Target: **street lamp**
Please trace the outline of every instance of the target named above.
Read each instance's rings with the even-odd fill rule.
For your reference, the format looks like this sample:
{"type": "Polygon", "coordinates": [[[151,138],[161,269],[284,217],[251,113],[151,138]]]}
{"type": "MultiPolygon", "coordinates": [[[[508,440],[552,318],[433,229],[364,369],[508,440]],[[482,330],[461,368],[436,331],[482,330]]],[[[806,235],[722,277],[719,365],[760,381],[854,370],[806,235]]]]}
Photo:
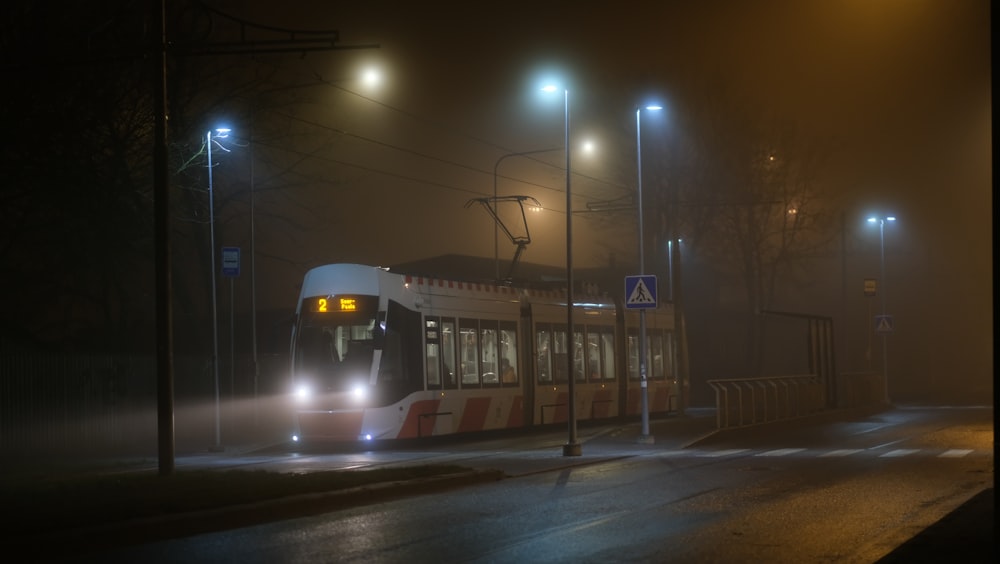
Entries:
{"type": "MultiPolygon", "coordinates": [[[[887,320],[886,305],[886,278],[885,255],[885,245],[884,230],[886,221],[892,222],[897,219],[893,216],[874,216],[867,219],[868,223],[878,223],[880,236],[880,275],[882,288],[880,292],[882,296],[882,320],[887,320]]],[[[888,330],[884,329],[880,331],[882,335],[883,375],[884,393],[884,401],[888,404],[890,401],[888,386],[887,340],[886,338],[888,330]]]]}
{"type": "MultiPolygon", "coordinates": [[[[566,161],[566,245],[567,309],[567,350],[568,388],[568,441],[563,447],[563,456],[582,456],[582,447],[577,438],[574,360],[575,347],[573,313],[574,297],[572,259],[572,211],[571,188],[571,154],[569,142],[570,136],[570,110],[568,89],[564,88],[564,145],[566,161]]],[[[558,91],[558,87],[551,85],[545,85],[542,90],[549,93],[558,91]]]]}
{"type": "Polygon", "coordinates": [[[213,332],[213,354],[212,358],[215,396],[215,443],[210,450],[215,451],[223,450],[221,443],[220,404],[220,395],[218,361],[217,299],[215,267],[215,243],[213,173],[212,152],[213,138],[226,138],[231,129],[225,128],[217,128],[214,133],[210,129],[206,134],[206,143],[208,174],[210,235],[211,281],[213,332]]]}
{"type": "MultiPolygon", "coordinates": [[[[654,441],[654,437],[650,434],[646,350],[646,308],[641,308],[639,312],[640,318],[639,366],[641,397],[641,415],[642,427],[638,442],[651,445],[654,441]]],[[[645,275],[644,262],[644,239],[643,210],[641,140],[641,113],[643,109],[650,111],[657,111],[663,108],[657,105],[650,105],[643,108],[637,108],[636,113],[637,176],[638,239],[639,264],[640,276],[645,275]]]]}

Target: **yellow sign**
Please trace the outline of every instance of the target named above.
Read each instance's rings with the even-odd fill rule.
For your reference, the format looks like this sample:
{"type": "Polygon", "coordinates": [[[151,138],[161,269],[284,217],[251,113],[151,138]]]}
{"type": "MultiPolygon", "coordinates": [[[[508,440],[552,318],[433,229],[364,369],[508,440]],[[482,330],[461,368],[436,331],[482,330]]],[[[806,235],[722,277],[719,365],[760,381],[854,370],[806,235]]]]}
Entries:
{"type": "Polygon", "coordinates": [[[319,314],[360,314],[364,312],[373,313],[377,305],[377,297],[353,294],[345,294],[341,295],[332,294],[322,297],[311,297],[303,301],[303,307],[306,311],[319,314]]]}
{"type": "Polygon", "coordinates": [[[867,296],[875,296],[877,292],[877,280],[868,278],[864,280],[864,294],[867,296]]]}

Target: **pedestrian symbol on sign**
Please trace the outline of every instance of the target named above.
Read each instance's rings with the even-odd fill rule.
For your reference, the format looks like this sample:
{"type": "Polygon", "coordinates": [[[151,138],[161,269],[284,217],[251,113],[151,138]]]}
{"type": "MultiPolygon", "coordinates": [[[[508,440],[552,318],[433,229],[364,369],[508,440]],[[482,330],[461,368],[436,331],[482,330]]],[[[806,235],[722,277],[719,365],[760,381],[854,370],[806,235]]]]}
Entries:
{"type": "Polygon", "coordinates": [[[882,334],[887,334],[892,333],[894,329],[893,324],[893,319],[891,315],[877,315],[875,318],[875,328],[877,333],[882,334]]]}
{"type": "Polygon", "coordinates": [[[626,308],[655,308],[657,304],[656,289],[656,277],[651,275],[643,275],[641,276],[630,276],[626,277],[625,285],[626,303],[626,308]]]}

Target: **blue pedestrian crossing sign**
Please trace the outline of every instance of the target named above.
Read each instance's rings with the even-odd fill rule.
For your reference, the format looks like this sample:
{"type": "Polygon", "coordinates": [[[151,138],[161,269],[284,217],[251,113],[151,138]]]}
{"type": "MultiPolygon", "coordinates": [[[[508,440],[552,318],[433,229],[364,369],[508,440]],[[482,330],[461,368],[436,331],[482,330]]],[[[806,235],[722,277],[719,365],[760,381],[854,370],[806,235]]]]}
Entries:
{"type": "Polygon", "coordinates": [[[894,324],[892,315],[875,315],[875,329],[878,334],[889,334],[894,332],[894,324]]]}
{"type": "Polygon", "coordinates": [[[651,309],[657,307],[657,281],[655,275],[625,276],[625,292],[626,300],[625,304],[627,309],[651,309]]]}

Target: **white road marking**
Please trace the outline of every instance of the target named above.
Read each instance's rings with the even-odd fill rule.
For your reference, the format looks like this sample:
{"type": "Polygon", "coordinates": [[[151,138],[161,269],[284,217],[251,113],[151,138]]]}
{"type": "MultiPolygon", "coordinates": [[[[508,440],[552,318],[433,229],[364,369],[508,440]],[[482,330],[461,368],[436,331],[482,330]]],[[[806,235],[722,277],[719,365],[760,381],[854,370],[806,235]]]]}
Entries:
{"type": "Polygon", "coordinates": [[[914,453],[919,452],[919,449],[895,449],[884,454],[879,457],[891,458],[896,457],[901,457],[909,455],[914,453]]]}
{"type": "Polygon", "coordinates": [[[751,449],[728,449],[724,450],[709,452],[701,454],[700,456],[709,457],[720,457],[738,454],[744,453],[749,451],[751,449]]]}
{"type": "Polygon", "coordinates": [[[800,452],[807,449],[801,448],[782,448],[784,449],[779,449],[767,451],[760,453],[754,456],[763,457],[777,457],[784,456],[800,452]]]}
{"type": "Polygon", "coordinates": [[[939,457],[944,458],[956,458],[963,457],[973,452],[973,449],[951,449],[939,455],[939,457]]]}
{"type": "Polygon", "coordinates": [[[838,449],[837,450],[829,451],[819,456],[821,457],[845,457],[862,451],[862,449],[838,449]]]}

